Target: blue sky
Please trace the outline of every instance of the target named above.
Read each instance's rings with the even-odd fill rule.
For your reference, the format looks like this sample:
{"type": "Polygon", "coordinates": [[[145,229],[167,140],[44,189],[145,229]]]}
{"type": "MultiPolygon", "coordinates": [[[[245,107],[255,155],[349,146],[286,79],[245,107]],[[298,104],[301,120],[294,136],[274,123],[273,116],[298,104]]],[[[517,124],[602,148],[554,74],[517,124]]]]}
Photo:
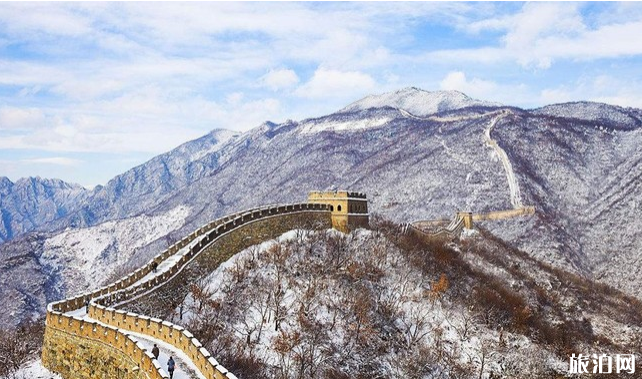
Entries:
{"type": "Polygon", "coordinates": [[[412,86],[427,90],[456,89],[476,98],[527,108],[568,101],[589,100],[642,108],[642,3],[463,3],[459,2],[409,3],[199,3],[4,3],[0,4],[0,175],[15,180],[28,176],[56,177],[87,186],[105,183],[115,175],[216,128],[245,131],[267,120],[278,122],[328,114],[364,96],[412,86]]]}

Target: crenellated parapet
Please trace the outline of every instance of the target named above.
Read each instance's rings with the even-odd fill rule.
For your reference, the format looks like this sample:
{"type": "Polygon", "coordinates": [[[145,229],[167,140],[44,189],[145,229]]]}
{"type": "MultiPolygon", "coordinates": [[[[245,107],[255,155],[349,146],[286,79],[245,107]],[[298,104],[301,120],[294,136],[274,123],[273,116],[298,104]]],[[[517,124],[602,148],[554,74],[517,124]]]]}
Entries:
{"type": "MultiPolygon", "coordinates": [[[[65,379],[111,377],[160,379],[169,377],[147,349],[133,337],[136,333],[166,343],[185,354],[205,378],[232,379],[237,378],[219,364],[194,336],[182,327],[161,319],[119,309],[121,305],[134,302],[168,288],[175,282],[185,283],[183,276],[189,274],[190,263],[207,255],[212,249],[217,248],[217,262],[234,254],[248,244],[271,238],[295,225],[292,220],[308,220],[306,226],[314,228],[327,228],[334,225],[334,203],[317,201],[305,203],[269,206],[240,212],[220,218],[199,228],[154,257],[145,265],[120,280],[91,292],[48,304],[46,326],[42,357],[44,366],[62,374],[65,379]],[[160,264],[170,262],[163,270],[156,271],[160,264]],[[252,238],[238,238],[248,232],[252,238]]],[[[354,194],[354,199],[365,199],[365,195],[345,192],[345,198],[354,194]]],[[[365,210],[367,225],[367,204],[365,210]]]]}

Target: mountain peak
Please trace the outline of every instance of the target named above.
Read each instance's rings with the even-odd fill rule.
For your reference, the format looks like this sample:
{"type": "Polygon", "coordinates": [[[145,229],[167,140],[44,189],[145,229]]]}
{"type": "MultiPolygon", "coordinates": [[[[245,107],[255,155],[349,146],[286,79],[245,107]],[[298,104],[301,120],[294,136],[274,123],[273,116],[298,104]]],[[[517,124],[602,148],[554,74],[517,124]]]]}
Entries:
{"type": "Polygon", "coordinates": [[[391,107],[401,109],[417,116],[426,116],[431,114],[473,106],[499,106],[500,104],[473,99],[461,92],[453,90],[441,91],[428,91],[420,89],[416,87],[408,87],[395,91],[389,92],[378,95],[371,95],[349,105],[341,110],[342,113],[369,109],[372,108],[391,107]]]}

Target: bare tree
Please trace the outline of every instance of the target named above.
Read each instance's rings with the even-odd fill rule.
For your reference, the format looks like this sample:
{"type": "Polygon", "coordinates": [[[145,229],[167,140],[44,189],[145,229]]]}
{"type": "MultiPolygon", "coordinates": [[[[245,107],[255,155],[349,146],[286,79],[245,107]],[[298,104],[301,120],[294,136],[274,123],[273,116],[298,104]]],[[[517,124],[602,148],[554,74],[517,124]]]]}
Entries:
{"type": "Polygon", "coordinates": [[[8,378],[12,377],[19,368],[31,359],[34,358],[40,349],[43,334],[44,319],[39,321],[20,326],[17,330],[0,330],[0,377],[8,378]]]}
{"type": "Polygon", "coordinates": [[[268,298],[268,306],[272,314],[274,323],[275,331],[279,331],[280,323],[285,319],[285,310],[283,304],[285,293],[283,286],[286,275],[286,262],[291,252],[292,247],[284,247],[280,244],[276,244],[269,249],[266,253],[265,258],[267,262],[272,265],[272,271],[270,277],[265,282],[265,290],[269,293],[268,298]]]}
{"type": "Polygon", "coordinates": [[[406,349],[411,349],[420,343],[424,337],[431,333],[432,329],[428,319],[431,310],[420,304],[413,304],[410,310],[403,315],[400,319],[402,326],[401,330],[405,340],[405,345],[406,349]]]}
{"type": "Polygon", "coordinates": [[[467,340],[472,329],[476,328],[479,321],[479,316],[472,305],[470,308],[460,307],[456,307],[446,314],[445,321],[452,327],[453,327],[460,337],[461,341],[467,340]]]}

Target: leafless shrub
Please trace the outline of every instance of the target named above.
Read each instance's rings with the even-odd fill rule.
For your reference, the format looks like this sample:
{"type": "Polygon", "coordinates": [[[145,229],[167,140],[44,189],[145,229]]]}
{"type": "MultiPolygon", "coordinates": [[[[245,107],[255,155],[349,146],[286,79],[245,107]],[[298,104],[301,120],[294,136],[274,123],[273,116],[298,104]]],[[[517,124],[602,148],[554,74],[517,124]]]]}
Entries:
{"type": "Polygon", "coordinates": [[[0,378],[13,378],[16,372],[19,368],[30,360],[35,358],[39,354],[41,347],[44,331],[44,320],[23,324],[14,330],[0,330],[0,378]]]}

